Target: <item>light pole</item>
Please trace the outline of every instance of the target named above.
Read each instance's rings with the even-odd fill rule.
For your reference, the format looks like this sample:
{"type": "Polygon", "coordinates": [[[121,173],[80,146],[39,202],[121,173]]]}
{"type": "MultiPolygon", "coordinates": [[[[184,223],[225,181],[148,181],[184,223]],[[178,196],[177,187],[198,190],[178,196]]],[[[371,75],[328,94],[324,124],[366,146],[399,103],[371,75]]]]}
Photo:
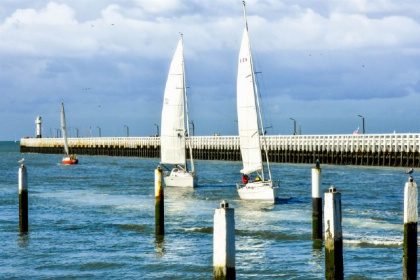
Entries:
{"type": "Polygon", "coordinates": [[[75,127],[74,128],[76,131],[76,137],[79,138],[79,129],[75,127]]]}
{"type": "Polygon", "coordinates": [[[192,127],[193,136],[195,136],[195,131],[194,122],[192,121],[189,123],[193,126],[192,127]]]}
{"type": "Polygon", "coordinates": [[[159,125],[155,124],[154,124],[157,128],[157,134],[156,134],[158,138],[159,136],[159,125]]]}
{"type": "Polygon", "coordinates": [[[97,126],[99,134],[99,137],[101,137],[101,128],[98,126],[97,126]]]}
{"type": "Polygon", "coordinates": [[[296,120],[292,118],[289,119],[293,120],[294,124],[294,134],[292,135],[296,135],[297,134],[296,129],[296,120]]]}
{"type": "Polygon", "coordinates": [[[126,137],[129,137],[129,127],[126,125],[123,126],[126,128],[126,137]]]}
{"type": "Polygon", "coordinates": [[[362,124],[363,130],[363,134],[365,134],[365,118],[361,115],[357,115],[362,118],[362,124]]]}

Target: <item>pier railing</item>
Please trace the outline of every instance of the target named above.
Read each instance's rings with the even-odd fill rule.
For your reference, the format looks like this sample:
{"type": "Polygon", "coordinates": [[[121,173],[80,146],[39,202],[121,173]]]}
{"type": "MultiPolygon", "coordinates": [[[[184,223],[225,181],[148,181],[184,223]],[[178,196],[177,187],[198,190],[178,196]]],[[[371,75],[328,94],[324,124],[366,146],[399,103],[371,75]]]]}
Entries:
{"type": "MultiPolygon", "coordinates": [[[[323,157],[325,163],[349,164],[364,164],[369,161],[371,165],[416,166],[420,164],[419,154],[420,148],[420,134],[407,133],[409,134],[348,134],[326,135],[281,135],[261,137],[261,141],[268,147],[270,160],[281,162],[313,162],[315,157],[323,157]]],[[[160,137],[100,137],[96,138],[68,138],[70,149],[77,154],[153,157],[160,157],[160,137]]],[[[194,136],[187,138],[187,145],[192,144],[194,157],[202,159],[241,160],[239,151],[240,145],[238,136],[194,136]]],[[[20,143],[22,152],[55,153],[62,153],[63,138],[23,138],[20,143]]]]}
{"type": "MultiPolygon", "coordinates": [[[[274,150],[285,149],[309,151],[358,152],[418,152],[420,149],[420,134],[413,134],[371,134],[359,135],[355,134],[345,135],[316,135],[266,136],[260,140],[265,141],[269,150],[274,150]]],[[[147,146],[160,147],[160,137],[99,137],[97,138],[68,138],[69,147],[107,147],[134,148],[147,146]]],[[[194,136],[187,139],[187,146],[190,140],[194,149],[228,149],[235,150],[239,149],[239,136],[194,136]]],[[[31,147],[61,147],[63,144],[63,139],[59,138],[21,138],[20,146],[31,147]]]]}

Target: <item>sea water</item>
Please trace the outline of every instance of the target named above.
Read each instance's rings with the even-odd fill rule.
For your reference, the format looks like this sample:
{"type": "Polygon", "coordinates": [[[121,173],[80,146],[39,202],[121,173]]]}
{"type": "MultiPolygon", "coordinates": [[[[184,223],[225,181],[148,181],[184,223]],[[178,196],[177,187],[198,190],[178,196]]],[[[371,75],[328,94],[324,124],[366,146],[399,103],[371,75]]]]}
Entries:
{"type": "MultiPolygon", "coordinates": [[[[209,161],[195,161],[200,186],[194,189],[165,188],[165,235],[163,240],[156,239],[154,213],[154,171],[160,159],[87,156],[79,155],[79,165],[67,166],[60,164],[62,155],[36,154],[20,154],[18,142],[0,142],[0,279],[213,279],[213,212],[224,198],[235,211],[236,243],[236,279],[325,279],[324,258],[324,247],[312,239],[311,170],[314,166],[302,164],[271,164],[273,177],[280,180],[282,199],[276,204],[241,201],[238,196],[235,183],[240,181],[241,162],[209,161]],[[24,157],[28,173],[29,199],[29,234],[19,234],[18,195],[18,160],[24,157]]],[[[402,168],[364,167],[322,165],[323,193],[333,184],[342,195],[344,275],[346,279],[402,279],[403,207],[403,188],[409,177],[402,168]]]]}

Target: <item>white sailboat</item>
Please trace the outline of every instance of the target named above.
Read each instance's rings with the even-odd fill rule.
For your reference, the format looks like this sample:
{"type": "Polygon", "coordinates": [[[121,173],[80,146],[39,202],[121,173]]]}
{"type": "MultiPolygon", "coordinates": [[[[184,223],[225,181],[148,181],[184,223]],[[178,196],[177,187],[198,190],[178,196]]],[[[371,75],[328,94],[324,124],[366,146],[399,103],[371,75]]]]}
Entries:
{"type": "Polygon", "coordinates": [[[62,164],[65,164],[70,165],[79,163],[77,157],[73,154],[69,154],[69,149],[67,137],[66,123],[65,116],[64,104],[62,101],[61,112],[61,124],[63,137],[64,143],[64,150],[65,154],[62,160],[62,164]]]}
{"type": "Polygon", "coordinates": [[[243,167],[240,172],[243,174],[242,183],[237,183],[238,193],[241,199],[248,200],[261,200],[274,202],[279,195],[279,184],[272,181],[265,140],[263,121],[261,115],[260,105],[253,64],[246,16],[245,1],[243,1],[244,19],[245,23],[239,56],[237,83],[237,100],[238,126],[240,141],[240,147],[243,163],[243,167]],[[261,151],[261,142],[263,142],[267,162],[268,178],[264,172],[264,168],[261,151]],[[255,180],[250,180],[248,175],[255,172],[255,180]],[[260,142],[260,133],[263,136],[260,142]]]}
{"type": "Polygon", "coordinates": [[[194,164],[192,154],[192,146],[189,145],[191,171],[188,167],[186,155],[186,134],[190,136],[189,129],[188,109],[183,48],[183,39],[181,34],[181,37],[172,60],[165,88],[161,124],[161,164],[166,170],[164,180],[166,186],[187,187],[195,187],[197,179],[194,168],[194,164]],[[165,164],[170,165],[172,170],[165,166],[165,164]]]}

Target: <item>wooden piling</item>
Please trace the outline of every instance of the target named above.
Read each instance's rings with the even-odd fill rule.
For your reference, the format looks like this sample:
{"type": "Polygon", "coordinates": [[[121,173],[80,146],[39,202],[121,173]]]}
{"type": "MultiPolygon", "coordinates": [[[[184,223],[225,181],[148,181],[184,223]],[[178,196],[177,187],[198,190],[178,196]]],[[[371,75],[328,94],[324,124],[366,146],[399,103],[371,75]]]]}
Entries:
{"type": "Polygon", "coordinates": [[[403,280],[413,279],[417,279],[417,252],[418,248],[417,237],[418,209],[418,190],[417,183],[413,181],[413,177],[409,176],[409,182],[406,182],[404,190],[404,236],[403,249],[404,253],[403,258],[403,280]]]}
{"type": "Polygon", "coordinates": [[[326,279],[333,279],[338,280],[344,278],[343,267],[343,251],[342,228],[341,199],[341,194],[337,192],[335,187],[331,186],[328,193],[325,193],[324,216],[324,226],[325,230],[324,234],[325,238],[325,275],[326,279]]]}
{"type": "Polygon", "coordinates": [[[28,185],[27,170],[23,163],[19,169],[18,181],[19,187],[19,229],[21,233],[25,233],[28,232],[28,185]]]}
{"type": "Polygon", "coordinates": [[[164,235],[164,190],[162,186],[162,168],[159,166],[155,171],[155,233],[157,236],[162,235],[164,235]]]}
{"type": "Polygon", "coordinates": [[[236,279],[235,258],[235,231],[234,208],[229,208],[229,204],[224,200],[220,205],[220,207],[215,210],[214,218],[213,247],[213,263],[214,279],[221,280],[227,280],[236,279]]]}
{"type": "Polygon", "coordinates": [[[319,159],[316,162],[316,167],[312,169],[312,219],[313,239],[322,239],[323,236],[322,231],[322,225],[323,221],[322,216],[322,199],[321,195],[322,177],[322,170],[320,167],[319,159]]]}

